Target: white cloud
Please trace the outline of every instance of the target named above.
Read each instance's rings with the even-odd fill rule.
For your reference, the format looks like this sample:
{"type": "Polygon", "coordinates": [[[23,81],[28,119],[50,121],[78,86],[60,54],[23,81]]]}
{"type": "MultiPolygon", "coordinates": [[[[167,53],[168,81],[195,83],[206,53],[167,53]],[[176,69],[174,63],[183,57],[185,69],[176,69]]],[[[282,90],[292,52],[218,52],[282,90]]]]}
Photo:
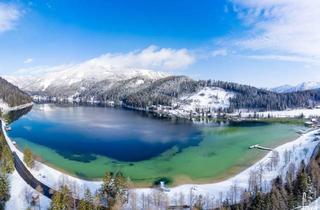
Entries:
{"type": "Polygon", "coordinates": [[[223,56],[227,56],[228,54],[228,50],[226,49],[216,49],[218,50],[214,50],[210,52],[210,54],[212,57],[223,56]]]}
{"type": "Polygon", "coordinates": [[[13,29],[17,21],[21,15],[21,12],[14,6],[10,4],[8,4],[0,3],[0,32],[8,31],[9,30],[13,29]]]}
{"type": "MultiPolygon", "coordinates": [[[[144,69],[166,71],[171,71],[177,69],[182,69],[187,67],[193,64],[196,60],[194,54],[185,49],[160,48],[156,46],[152,45],[142,50],[137,50],[126,53],[108,53],[81,63],[75,64],[73,63],[54,66],[38,66],[27,68],[22,68],[13,73],[14,75],[37,76],[46,73],[64,71],[80,71],[84,70],[89,72],[93,69],[108,69],[119,72],[122,71],[126,71],[131,68],[134,69],[144,69]]],[[[34,61],[30,58],[25,61],[25,63],[34,61]]]]}
{"type": "Polygon", "coordinates": [[[88,62],[103,65],[110,65],[114,67],[123,68],[144,68],[166,70],[171,70],[184,68],[194,63],[196,58],[186,49],[159,48],[159,47],[152,45],[142,50],[129,52],[130,53],[109,53],[88,61],[88,62]]]}
{"type": "Polygon", "coordinates": [[[280,60],[286,60],[312,62],[320,58],[320,0],[237,0],[233,0],[235,5],[234,10],[238,15],[238,16],[250,29],[249,34],[244,38],[236,41],[237,45],[247,49],[259,52],[270,52],[280,54],[283,56],[269,56],[270,59],[273,58],[280,60]]]}
{"type": "Polygon", "coordinates": [[[24,60],[24,64],[29,64],[33,62],[33,58],[26,58],[28,59],[24,60]]]}
{"type": "Polygon", "coordinates": [[[298,56],[290,55],[286,55],[268,54],[265,54],[261,55],[251,55],[245,56],[245,57],[258,60],[272,60],[283,61],[296,62],[309,63],[316,64],[320,64],[320,61],[313,59],[309,57],[298,56]]]}
{"type": "Polygon", "coordinates": [[[52,72],[63,71],[61,70],[69,69],[75,66],[74,64],[62,64],[64,65],[52,66],[53,67],[47,66],[38,66],[26,68],[21,68],[17,70],[17,71],[12,74],[16,75],[31,76],[33,76],[43,75],[52,72]]]}

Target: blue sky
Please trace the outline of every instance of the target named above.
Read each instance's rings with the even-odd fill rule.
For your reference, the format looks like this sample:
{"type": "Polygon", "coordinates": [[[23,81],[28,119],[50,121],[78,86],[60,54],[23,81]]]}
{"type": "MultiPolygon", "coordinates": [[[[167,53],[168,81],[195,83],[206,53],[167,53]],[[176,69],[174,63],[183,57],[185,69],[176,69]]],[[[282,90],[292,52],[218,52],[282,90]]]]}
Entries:
{"type": "Polygon", "coordinates": [[[320,48],[320,26],[318,22],[320,18],[319,1],[315,0],[306,1],[274,0],[255,1],[251,0],[164,0],[160,1],[140,0],[67,0],[52,0],[30,1],[0,1],[0,73],[16,75],[30,71],[51,68],[57,66],[80,63],[102,55],[109,54],[116,58],[111,62],[123,62],[127,55],[139,56],[143,53],[151,60],[140,59],[141,63],[133,62],[137,67],[150,68],[175,74],[184,74],[199,79],[218,79],[239,82],[264,87],[285,84],[293,84],[305,81],[320,80],[319,68],[320,48]]]}

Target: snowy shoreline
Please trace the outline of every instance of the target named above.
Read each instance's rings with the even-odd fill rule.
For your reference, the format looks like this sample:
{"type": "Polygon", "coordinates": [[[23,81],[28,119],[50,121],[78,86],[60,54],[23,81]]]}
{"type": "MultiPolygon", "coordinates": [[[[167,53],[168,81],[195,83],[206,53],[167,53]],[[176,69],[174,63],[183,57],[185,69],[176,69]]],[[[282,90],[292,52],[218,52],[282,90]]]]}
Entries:
{"type": "Polygon", "coordinates": [[[3,112],[6,113],[13,111],[15,111],[27,108],[33,106],[33,102],[29,103],[13,107],[10,107],[8,104],[4,103],[0,103],[0,110],[1,108],[3,112]]]}
{"type": "Polygon", "coordinates": [[[305,108],[301,108],[299,109],[292,109],[280,111],[267,111],[257,112],[242,110],[241,110],[234,114],[237,115],[241,114],[241,117],[247,118],[255,116],[255,115],[261,118],[295,118],[303,116],[304,118],[319,117],[320,115],[320,109],[318,108],[309,109],[305,108]]]}
{"type": "MultiPolygon", "coordinates": [[[[183,194],[186,200],[190,200],[191,190],[193,196],[199,195],[208,196],[212,198],[225,200],[228,196],[228,192],[233,185],[237,185],[238,189],[243,189],[248,188],[248,178],[251,172],[259,170],[259,166],[267,167],[273,154],[271,151],[267,155],[248,168],[236,175],[223,181],[214,183],[204,184],[186,184],[170,188],[170,192],[164,192],[169,199],[170,203],[173,204],[175,199],[179,194],[183,194]]],[[[289,164],[285,162],[284,157],[285,152],[292,151],[293,156],[291,161],[298,169],[298,165],[303,159],[307,164],[312,154],[314,149],[318,143],[318,141],[313,141],[314,135],[320,131],[320,129],[317,129],[305,134],[304,134],[295,140],[284,144],[273,150],[279,152],[279,156],[280,160],[278,166],[272,171],[266,169],[263,175],[266,183],[268,183],[278,175],[283,176],[285,175],[289,164]]],[[[30,169],[30,172],[40,181],[54,189],[58,189],[60,183],[68,183],[71,185],[76,184],[81,189],[89,188],[93,192],[100,188],[102,181],[87,181],[65,174],[58,170],[52,168],[40,162],[36,161],[36,165],[34,169],[30,169]]],[[[155,189],[151,188],[136,188],[129,191],[135,194],[139,197],[145,196],[154,193],[155,189]]],[[[3,132],[6,139],[11,150],[16,152],[21,159],[23,159],[23,153],[17,149],[8,135],[5,130],[5,124],[2,123],[3,132]]],[[[268,184],[266,184],[265,189],[267,192],[268,188],[268,184]]],[[[84,193],[80,192],[80,196],[84,193]]],[[[13,200],[17,198],[12,197],[13,200]]]]}
{"type": "MultiPolygon", "coordinates": [[[[270,152],[264,157],[248,168],[234,176],[230,178],[220,182],[209,184],[195,184],[197,185],[189,184],[181,185],[176,187],[170,188],[170,192],[166,193],[172,202],[173,198],[175,198],[180,194],[184,194],[184,197],[190,200],[190,190],[194,189],[193,196],[198,195],[202,195],[221,200],[225,200],[228,196],[229,191],[232,187],[236,185],[239,190],[248,189],[248,180],[250,176],[250,173],[255,172],[257,173],[262,166],[264,168],[263,179],[265,183],[265,187],[264,191],[268,191],[270,186],[269,183],[275,178],[279,175],[284,178],[288,170],[288,166],[292,163],[298,168],[301,161],[304,160],[305,163],[308,163],[313,152],[316,146],[320,142],[316,141],[313,141],[315,134],[320,132],[320,129],[317,129],[305,134],[294,140],[277,147],[273,151],[279,152],[279,158],[280,158],[278,166],[272,170],[267,170],[266,168],[270,162],[274,152],[270,152]],[[284,154],[290,150],[294,156],[289,163],[286,163],[284,156],[284,154]]],[[[152,189],[145,188],[143,189],[136,189],[135,191],[138,195],[142,196],[142,194],[146,195],[152,193],[152,189]]],[[[238,201],[240,198],[240,194],[236,199],[238,201]]]]}

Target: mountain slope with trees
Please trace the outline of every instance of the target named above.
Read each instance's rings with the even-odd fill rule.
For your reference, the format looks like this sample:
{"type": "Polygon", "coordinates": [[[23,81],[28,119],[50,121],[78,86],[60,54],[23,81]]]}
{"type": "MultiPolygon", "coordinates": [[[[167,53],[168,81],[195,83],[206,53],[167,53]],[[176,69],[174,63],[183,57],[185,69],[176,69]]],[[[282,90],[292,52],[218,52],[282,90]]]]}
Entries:
{"type": "Polygon", "coordinates": [[[14,107],[30,103],[32,102],[32,98],[26,93],[21,90],[17,87],[13,85],[4,79],[0,77],[0,100],[2,100],[2,104],[5,104],[9,106],[10,107],[14,107]]]}
{"type": "Polygon", "coordinates": [[[208,82],[211,86],[223,88],[224,89],[236,93],[235,97],[230,99],[230,112],[234,109],[253,109],[258,111],[279,110],[284,110],[290,108],[306,108],[311,107],[320,102],[320,89],[302,91],[287,93],[278,93],[270,91],[263,89],[256,88],[251,86],[228,82],[218,81],[214,81],[212,82],[208,82]]]}
{"type": "MultiPolygon", "coordinates": [[[[160,106],[158,105],[177,107],[177,103],[183,106],[184,101],[181,99],[194,94],[205,88],[220,88],[229,93],[232,93],[233,97],[228,98],[230,106],[228,108],[224,107],[221,111],[230,112],[241,109],[247,109],[257,111],[264,111],[279,110],[314,107],[320,103],[320,89],[309,90],[286,93],[279,93],[268,90],[240,84],[228,82],[209,80],[194,80],[185,76],[163,76],[155,77],[139,75],[115,80],[111,78],[107,78],[102,80],[90,80],[86,79],[70,84],[61,78],[60,85],[52,85],[45,89],[37,88],[31,91],[25,90],[36,98],[45,101],[54,101],[52,102],[62,101],[84,103],[91,102],[104,104],[110,102],[117,104],[123,104],[129,107],[141,109],[145,109],[151,106],[160,106]]],[[[209,109],[210,111],[210,104],[208,104],[209,109]]],[[[38,86],[35,82],[34,86],[38,86]]],[[[214,103],[213,99],[210,103],[214,103]]]]}

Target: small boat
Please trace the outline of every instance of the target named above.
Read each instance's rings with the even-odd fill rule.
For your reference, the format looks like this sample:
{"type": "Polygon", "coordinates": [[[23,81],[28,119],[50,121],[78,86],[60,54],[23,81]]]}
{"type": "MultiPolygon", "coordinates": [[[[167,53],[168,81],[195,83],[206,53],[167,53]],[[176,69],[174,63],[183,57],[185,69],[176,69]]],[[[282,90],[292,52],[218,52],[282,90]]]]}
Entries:
{"type": "Polygon", "coordinates": [[[9,126],[6,126],[5,129],[7,131],[11,131],[13,129],[9,126]]]}

